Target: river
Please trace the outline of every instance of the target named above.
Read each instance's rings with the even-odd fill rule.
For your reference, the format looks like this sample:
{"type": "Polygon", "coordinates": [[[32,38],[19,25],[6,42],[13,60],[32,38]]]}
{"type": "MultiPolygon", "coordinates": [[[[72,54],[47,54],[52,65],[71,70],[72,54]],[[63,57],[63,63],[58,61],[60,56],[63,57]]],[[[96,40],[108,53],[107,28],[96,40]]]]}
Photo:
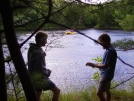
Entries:
{"type": "MultiPolygon", "coordinates": [[[[65,31],[47,31],[45,32],[49,35],[48,42],[48,43],[53,42],[50,44],[48,44],[47,48],[43,47],[44,52],[46,49],[46,55],[47,53],[46,60],[47,68],[51,69],[52,71],[52,75],[51,73],[50,79],[55,82],[55,83],[61,90],[62,91],[72,91],[80,89],[85,89],[91,86],[92,85],[96,85],[97,84],[93,78],[94,73],[99,70],[84,65],[89,61],[91,62],[95,62],[91,59],[97,57],[102,57],[104,50],[100,45],[96,45],[93,41],[84,36],[77,33],[78,34],[70,35],[65,35],[65,31]]],[[[79,31],[90,37],[97,40],[98,37],[103,33],[107,33],[110,35],[112,42],[126,38],[130,38],[134,39],[134,32],[128,32],[120,30],[104,30],[89,29],[85,30],[81,30],[79,31]]],[[[116,67],[114,80],[119,83],[127,79],[133,75],[134,73],[134,69],[124,64],[123,64],[118,58],[116,67]]],[[[127,63],[134,65],[134,50],[130,50],[132,51],[117,51],[118,56],[122,59],[127,63]]],[[[22,51],[25,62],[27,62],[27,48],[29,47],[28,43],[34,42],[34,37],[32,37],[23,47],[22,51]]],[[[20,36],[21,41],[22,41],[31,34],[27,34],[24,36],[20,36]]],[[[121,88],[126,89],[128,85],[125,85],[129,83],[126,83],[122,85],[117,88],[121,88]]]]}

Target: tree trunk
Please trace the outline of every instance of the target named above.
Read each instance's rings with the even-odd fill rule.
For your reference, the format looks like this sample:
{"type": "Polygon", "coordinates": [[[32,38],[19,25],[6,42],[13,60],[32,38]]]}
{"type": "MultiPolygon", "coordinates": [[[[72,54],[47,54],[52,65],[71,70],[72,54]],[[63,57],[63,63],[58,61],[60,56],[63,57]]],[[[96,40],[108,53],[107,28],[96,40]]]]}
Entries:
{"type": "Polygon", "coordinates": [[[5,72],[4,58],[3,53],[2,46],[1,33],[0,34],[0,99],[4,100],[2,101],[7,101],[7,94],[6,85],[5,72]]]}
{"type": "Polygon", "coordinates": [[[19,45],[17,41],[14,25],[13,14],[10,0],[0,0],[1,7],[0,7],[2,19],[5,35],[8,47],[10,52],[11,58],[13,61],[14,65],[19,77],[23,88],[27,99],[27,101],[37,101],[37,100],[34,88],[31,81],[24,61],[20,50],[19,45]]]}

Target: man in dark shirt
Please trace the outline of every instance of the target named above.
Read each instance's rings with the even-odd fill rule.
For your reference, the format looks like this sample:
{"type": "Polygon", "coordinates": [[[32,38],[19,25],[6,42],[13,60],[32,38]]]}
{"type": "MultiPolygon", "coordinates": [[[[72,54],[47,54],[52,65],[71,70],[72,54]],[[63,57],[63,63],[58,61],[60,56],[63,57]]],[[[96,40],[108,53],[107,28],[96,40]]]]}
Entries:
{"type": "Polygon", "coordinates": [[[49,79],[50,73],[51,75],[51,70],[50,70],[46,68],[46,64],[45,59],[46,53],[44,52],[43,51],[41,47],[42,47],[43,45],[44,47],[47,42],[47,36],[48,38],[47,34],[44,33],[44,31],[40,31],[36,33],[35,39],[36,43],[31,43],[29,48],[28,51],[28,70],[30,74],[33,84],[35,88],[38,100],[39,101],[40,101],[40,97],[42,92],[43,89],[43,91],[50,90],[54,93],[53,96],[52,101],[58,101],[59,96],[60,92],[60,89],[49,79]]]}
{"type": "Polygon", "coordinates": [[[98,39],[98,40],[103,47],[103,49],[106,49],[104,54],[103,56],[102,63],[98,64],[93,63],[89,62],[86,63],[86,66],[90,66],[98,68],[100,71],[100,75],[101,79],[100,80],[98,89],[97,94],[100,100],[101,101],[110,101],[111,97],[111,94],[109,89],[110,87],[111,80],[113,79],[114,75],[115,67],[116,65],[117,55],[116,51],[111,44],[111,40],[108,34],[102,34],[98,39]],[[104,94],[105,91],[105,96],[104,94]]]}

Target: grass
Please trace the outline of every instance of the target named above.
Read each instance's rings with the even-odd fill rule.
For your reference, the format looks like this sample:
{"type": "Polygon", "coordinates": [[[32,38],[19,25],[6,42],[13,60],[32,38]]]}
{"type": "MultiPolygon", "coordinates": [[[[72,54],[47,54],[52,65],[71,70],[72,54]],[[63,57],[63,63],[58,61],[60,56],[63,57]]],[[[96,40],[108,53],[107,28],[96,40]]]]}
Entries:
{"type": "Polygon", "coordinates": [[[111,90],[112,100],[110,101],[134,101],[134,92],[130,92],[125,90],[111,90]]]}
{"type": "MultiPolygon", "coordinates": [[[[96,89],[97,88],[93,87],[92,88],[84,90],[85,91],[79,91],[71,92],[63,94],[60,94],[60,96],[59,101],[99,101],[99,100],[96,94],[96,89]]],[[[112,96],[111,101],[134,101],[134,92],[132,92],[124,90],[119,90],[113,89],[111,90],[111,94],[112,96]]],[[[53,94],[49,91],[45,92],[43,92],[42,96],[42,100],[40,101],[51,101],[52,95],[53,94]]]]}
{"type": "MultiPolygon", "coordinates": [[[[81,91],[77,91],[77,90],[73,92],[63,93],[60,94],[60,96],[59,101],[99,101],[99,100],[96,94],[96,88],[94,87],[90,87],[92,88],[89,88],[85,90],[81,91]]],[[[134,101],[134,90],[130,91],[122,90],[112,89],[111,92],[112,97],[111,95],[111,101],[134,101]]],[[[41,101],[51,101],[52,97],[52,92],[50,91],[47,91],[43,92],[41,97],[41,101]]],[[[8,97],[8,101],[26,101],[26,99],[22,97],[18,98],[18,100],[16,100],[16,99],[13,95],[11,98],[11,95],[9,99],[8,97]]]]}
{"type": "MultiPolygon", "coordinates": [[[[85,91],[78,91],[66,93],[65,94],[61,93],[60,96],[59,101],[94,101],[96,100],[92,100],[90,96],[90,94],[88,90],[83,90],[85,91]]],[[[42,97],[42,101],[51,101],[51,99],[52,95],[51,97],[52,93],[49,91],[45,92],[43,92],[42,97]]]]}

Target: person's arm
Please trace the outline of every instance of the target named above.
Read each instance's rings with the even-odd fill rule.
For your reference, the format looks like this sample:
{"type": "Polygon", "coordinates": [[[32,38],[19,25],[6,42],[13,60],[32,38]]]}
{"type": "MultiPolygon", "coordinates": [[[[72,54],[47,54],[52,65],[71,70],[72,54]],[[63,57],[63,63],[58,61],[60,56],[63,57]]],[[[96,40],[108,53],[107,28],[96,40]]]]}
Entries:
{"type": "Polygon", "coordinates": [[[88,62],[87,61],[86,66],[90,66],[94,68],[94,67],[102,69],[107,69],[108,67],[109,66],[101,63],[99,64],[88,62]]]}
{"type": "Polygon", "coordinates": [[[38,54],[39,55],[36,61],[37,62],[37,65],[36,65],[39,70],[44,74],[44,76],[49,77],[51,73],[51,70],[48,69],[46,68],[45,57],[44,56],[46,56],[46,53],[45,52],[42,53],[42,52],[40,52],[38,51],[38,54]],[[45,55],[43,56],[43,55],[45,55]]]}

